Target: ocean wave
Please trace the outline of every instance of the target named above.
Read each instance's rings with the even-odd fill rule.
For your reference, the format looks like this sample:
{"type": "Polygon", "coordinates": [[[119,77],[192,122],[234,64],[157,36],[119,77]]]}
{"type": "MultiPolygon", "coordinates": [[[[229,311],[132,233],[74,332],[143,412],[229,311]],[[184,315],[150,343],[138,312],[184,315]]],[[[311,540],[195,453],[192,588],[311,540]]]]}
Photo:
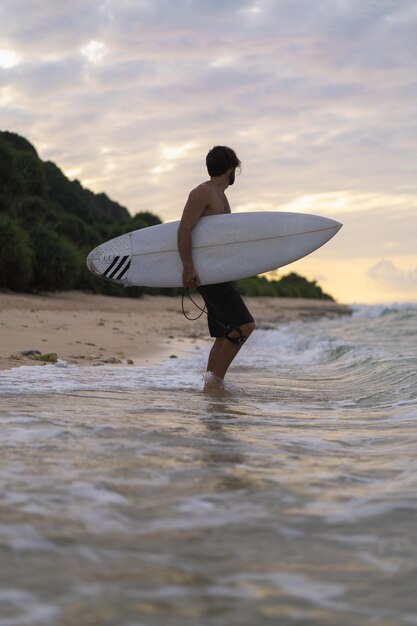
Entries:
{"type": "MultiPolygon", "coordinates": [[[[318,384],[328,386],[325,381],[338,381],[333,393],[339,397],[344,397],[354,389],[355,401],[362,405],[405,402],[413,401],[417,384],[416,307],[401,306],[398,310],[393,308],[387,314],[371,317],[363,316],[295,323],[255,332],[238,356],[230,371],[230,379],[234,384],[233,373],[238,383],[250,373],[250,387],[255,395],[265,388],[264,378],[267,372],[278,380],[313,380],[318,384]]],[[[138,390],[199,390],[210,344],[206,343],[201,349],[193,351],[179,361],[170,359],[155,367],[122,367],[104,366],[99,368],[86,366],[24,366],[0,373],[0,396],[9,396],[67,393],[103,393],[134,392],[138,390]]]]}
{"type": "Polygon", "coordinates": [[[407,313],[413,316],[417,314],[417,303],[408,303],[375,304],[353,304],[349,307],[352,311],[352,317],[357,318],[376,319],[385,315],[400,313],[407,313]]]}

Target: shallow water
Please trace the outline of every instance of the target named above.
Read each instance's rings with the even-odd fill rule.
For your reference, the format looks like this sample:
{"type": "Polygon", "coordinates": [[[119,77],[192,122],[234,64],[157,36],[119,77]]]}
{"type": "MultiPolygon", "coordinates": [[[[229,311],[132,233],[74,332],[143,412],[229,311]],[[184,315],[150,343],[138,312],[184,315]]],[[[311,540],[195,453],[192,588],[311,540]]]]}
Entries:
{"type": "Polygon", "coordinates": [[[357,307],[353,317],[294,324],[274,330],[257,331],[241,353],[229,377],[235,392],[228,398],[207,398],[199,392],[208,344],[155,367],[23,367],[0,373],[1,484],[0,497],[0,626],[152,626],[185,624],[207,626],[375,624],[382,626],[417,623],[417,459],[417,306],[357,307]]]}

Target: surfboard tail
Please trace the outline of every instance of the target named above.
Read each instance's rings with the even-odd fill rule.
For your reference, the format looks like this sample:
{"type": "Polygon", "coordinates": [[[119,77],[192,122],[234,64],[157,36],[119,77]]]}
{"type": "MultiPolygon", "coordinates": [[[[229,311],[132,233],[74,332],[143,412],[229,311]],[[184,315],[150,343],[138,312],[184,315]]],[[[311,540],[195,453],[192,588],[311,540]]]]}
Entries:
{"type": "Polygon", "coordinates": [[[115,238],[99,246],[90,252],[86,260],[87,268],[96,275],[106,280],[124,285],[128,285],[128,273],[130,268],[132,256],[132,250],[130,234],[126,234],[115,238]]]}
{"type": "Polygon", "coordinates": [[[93,273],[105,279],[123,284],[127,284],[127,276],[131,261],[131,255],[116,255],[109,262],[105,262],[92,258],[87,257],[87,268],[93,273]]]}

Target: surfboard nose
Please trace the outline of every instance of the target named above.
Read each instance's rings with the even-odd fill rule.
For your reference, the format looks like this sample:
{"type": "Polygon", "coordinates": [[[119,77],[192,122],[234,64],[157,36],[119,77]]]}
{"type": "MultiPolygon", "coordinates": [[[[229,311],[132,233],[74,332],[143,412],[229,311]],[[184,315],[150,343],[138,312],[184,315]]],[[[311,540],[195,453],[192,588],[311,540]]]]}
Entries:
{"type": "Polygon", "coordinates": [[[328,232],[328,238],[327,240],[332,238],[342,228],[343,224],[340,222],[332,218],[314,215],[312,215],[316,222],[317,226],[316,225],[317,231],[323,230],[328,232]]]}

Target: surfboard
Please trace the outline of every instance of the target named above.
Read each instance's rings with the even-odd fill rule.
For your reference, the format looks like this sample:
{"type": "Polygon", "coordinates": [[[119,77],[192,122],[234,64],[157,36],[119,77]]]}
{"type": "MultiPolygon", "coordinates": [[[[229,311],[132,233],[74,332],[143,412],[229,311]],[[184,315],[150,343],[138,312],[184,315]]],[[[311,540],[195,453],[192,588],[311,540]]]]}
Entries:
{"type": "MultiPolygon", "coordinates": [[[[338,232],[342,224],[326,217],[300,213],[278,212],[247,212],[201,217],[192,233],[192,249],[193,261],[203,285],[236,280],[266,272],[291,263],[309,254],[323,245],[338,232]]],[[[90,252],[86,262],[90,271],[103,278],[125,286],[172,287],[182,287],[182,265],[177,246],[177,231],[180,221],[174,221],[130,232],[112,239],[100,245],[90,252]]]]}

